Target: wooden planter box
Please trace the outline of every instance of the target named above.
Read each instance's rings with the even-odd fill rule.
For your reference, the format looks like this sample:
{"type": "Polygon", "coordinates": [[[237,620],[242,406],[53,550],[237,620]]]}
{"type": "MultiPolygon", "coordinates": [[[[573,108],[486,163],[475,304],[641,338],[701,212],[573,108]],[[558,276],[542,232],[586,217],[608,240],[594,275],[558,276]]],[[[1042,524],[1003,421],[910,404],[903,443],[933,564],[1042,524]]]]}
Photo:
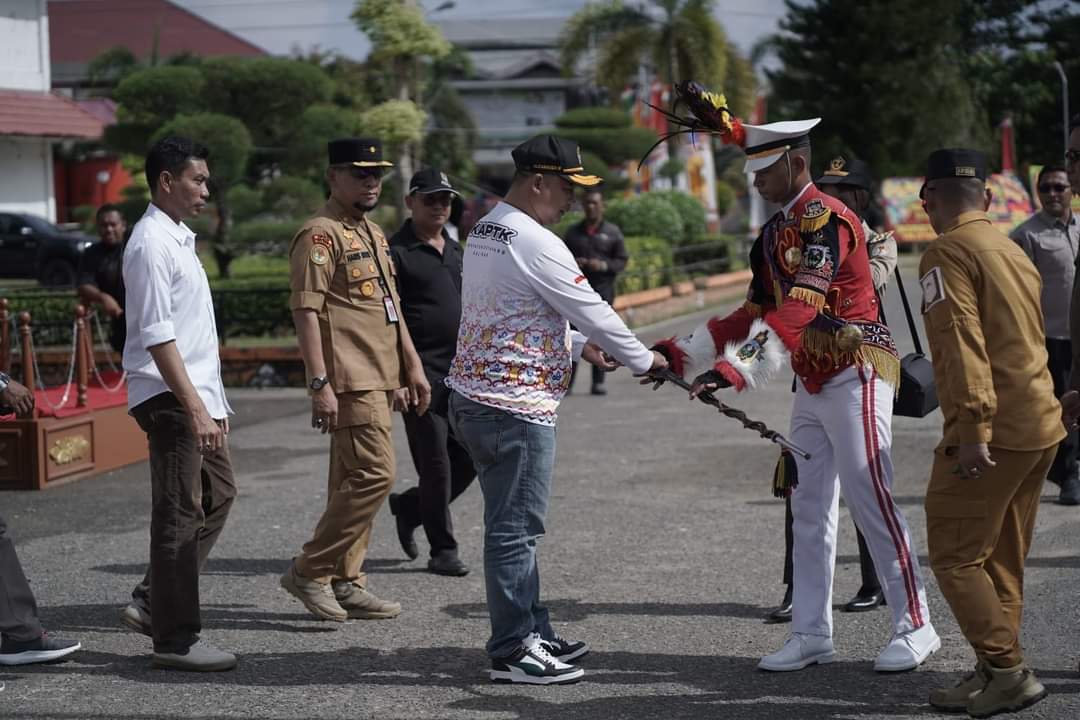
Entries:
{"type": "Polygon", "coordinates": [[[46,417],[24,420],[0,421],[0,490],[36,490],[73,481],[147,459],[148,449],[146,436],[127,412],[126,406],[120,405],[60,418],[46,417]]]}

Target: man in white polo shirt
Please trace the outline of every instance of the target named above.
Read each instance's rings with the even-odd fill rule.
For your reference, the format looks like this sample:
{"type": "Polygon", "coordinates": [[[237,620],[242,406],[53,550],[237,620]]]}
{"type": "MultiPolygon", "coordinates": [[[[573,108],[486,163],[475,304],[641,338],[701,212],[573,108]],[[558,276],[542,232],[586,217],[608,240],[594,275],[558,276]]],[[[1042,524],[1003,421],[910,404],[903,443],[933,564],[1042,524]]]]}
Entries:
{"type": "Polygon", "coordinates": [[[150,568],[146,578],[133,594],[135,602],[125,610],[125,622],[154,637],[153,665],[191,671],[216,671],[234,668],[237,658],[200,640],[199,571],[225,523],[236,492],[227,443],[229,408],[221,379],[215,319],[208,280],[195,250],[195,235],[182,221],[200,214],[209,199],[207,149],[185,138],[165,137],[152,147],[145,162],[152,202],[131,233],[123,258],[123,278],[127,293],[127,338],[122,362],[128,377],[128,407],[149,440],[152,497],[150,568]],[[126,616],[134,608],[135,618],[126,616]]]}
{"type": "Polygon", "coordinates": [[[665,359],[640,343],[607,302],[591,288],[566,245],[544,226],[557,222],[573,203],[575,186],[595,186],[601,179],[584,174],[576,143],[543,134],[523,143],[512,151],[516,172],[508,196],[473,227],[465,247],[462,289],[462,313],[456,352],[446,383],[452,390],[449,402],[451,425],[473,458],[484,498],[484,563],[487,603],[493,632],[486,649],[492,660],[490,678],[498,683],[561,684],[579,681],[584,671],[569,663],[588,652],[586,643],[567,641],[556,634],[540,601],[536,545],[543,535],[555,459],[556,410],[570,383],[571,362],[581,358],[609,370],[617,366],[605,352],[638,375],[667,366],[665,359]],[[568,321],[581,331],[572,333],[568,321]]]}

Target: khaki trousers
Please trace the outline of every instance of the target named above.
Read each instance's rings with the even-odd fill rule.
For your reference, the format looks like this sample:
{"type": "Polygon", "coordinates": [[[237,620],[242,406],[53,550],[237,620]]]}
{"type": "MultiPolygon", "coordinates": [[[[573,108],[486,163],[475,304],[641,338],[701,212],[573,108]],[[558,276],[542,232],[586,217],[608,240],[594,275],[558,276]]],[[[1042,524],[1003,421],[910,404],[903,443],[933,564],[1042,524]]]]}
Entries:
{"type": "Polygon", "coordinates": [[[374,518],[393,485],[395,476],[395,458],[391,435],[392,424],[388,393],[383,390],[338,394],[339,409],[338,424],[331,437],[327,506],[310,540],[295,559],[296,570],[305,577],[324,583],[342,580],[365,586],[367,577],[361,570],[367,551],[374,518]]]}
{"type": "Polygon", "coordinates": [[[1013,451],[991,447],[991,456],[997,465],[978,479],[965,478],[954,472],[958,466],[954,448],[937,448],[926,499],[927,528],[930,562],[942,593],[949,604],[963,633],[979,658],[996,667],[1012,667],[1023,661],[1023,654],[1019,638],[1022,621],[1024,564],[1029,550],[1043,483],[1056,452],[1056,446],[1041,450],[1013,451]]]}

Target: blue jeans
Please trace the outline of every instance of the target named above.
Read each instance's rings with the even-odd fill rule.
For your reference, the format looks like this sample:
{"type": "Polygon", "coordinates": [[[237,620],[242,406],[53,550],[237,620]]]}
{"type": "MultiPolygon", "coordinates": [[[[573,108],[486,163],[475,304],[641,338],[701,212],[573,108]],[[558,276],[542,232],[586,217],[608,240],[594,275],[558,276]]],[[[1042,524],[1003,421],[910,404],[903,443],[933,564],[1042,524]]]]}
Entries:
{"type": "Polygon", "coordinates": [[[493,658],[505,657],[515,651],[528,634],[535,632],[545,639],[554,639],[547,609],[539,602],[540,584],[536,553],[537,541],[543,536],[555,456],[556,428],[527,422],[507,412],[472,401],[453,391],[449,403],[451,425],[473,458],[484,499],[484,566],[487,603],[493,633],[485,648],[493,658]]]}

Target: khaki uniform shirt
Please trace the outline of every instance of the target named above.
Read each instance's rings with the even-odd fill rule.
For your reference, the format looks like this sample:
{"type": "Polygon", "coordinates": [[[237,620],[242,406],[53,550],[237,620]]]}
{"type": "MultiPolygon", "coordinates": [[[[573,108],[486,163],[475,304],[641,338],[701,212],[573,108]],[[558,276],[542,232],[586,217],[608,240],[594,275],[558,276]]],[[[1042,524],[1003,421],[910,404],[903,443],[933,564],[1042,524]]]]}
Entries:
{"type": "Polygon", "coordinates": [[[937,391],[944,418],[943,447],[979,443],[1010,450],[1025,451],[1049,448],[1065,437],[1059,402],[1055,398],[1047,364],[1038,272],[1021,249],[993,227],[983,212],[961,213],[954,226],[933,243],[920,262],[922,309],[933,362],[937,391]]]}
{"type": "MultiPolygon", "coordinates": [[[[302,226],[290,244],[290,310],[309,309],[317,313],[327,376],[336,394],[378,390],[389,391],[403,386],[399,331],[401,306],[396,288],[395,271],[390,257],[388,244],[381,229],[373,221],[352,219],[342,205],[331,197],[327,204],[302,226]],[[394,312],[399,322],[390,323],[384,297],[392,297],[394,312]]],[[[339,424],[347,424],[347,418],[339,418],[339,424]]]]}

